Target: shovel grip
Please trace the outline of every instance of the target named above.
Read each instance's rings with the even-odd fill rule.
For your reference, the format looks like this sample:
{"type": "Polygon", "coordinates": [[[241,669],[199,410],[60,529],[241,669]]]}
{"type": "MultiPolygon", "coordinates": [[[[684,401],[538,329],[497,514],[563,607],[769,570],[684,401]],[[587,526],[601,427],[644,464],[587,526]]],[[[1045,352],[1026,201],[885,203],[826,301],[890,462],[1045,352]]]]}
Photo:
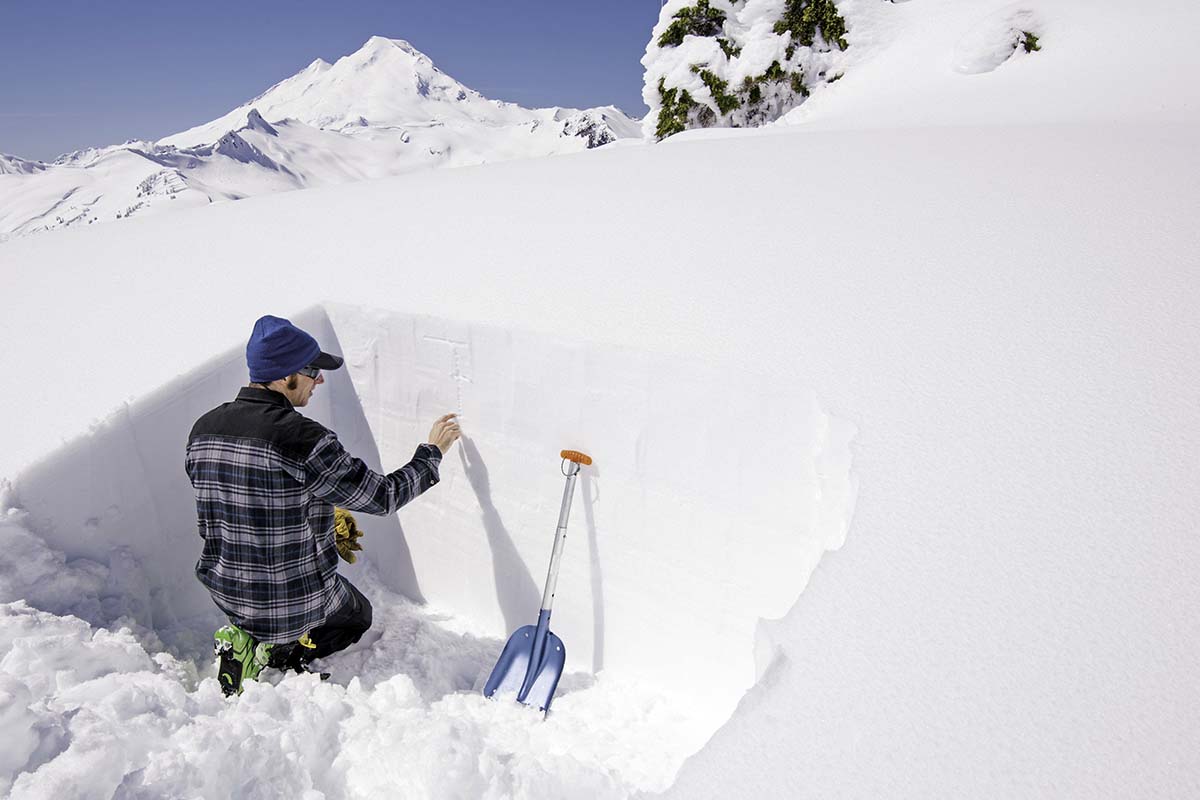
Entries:
{"type": "Polygon", "coordinates": [[[583,465],[591,465],[592,461],[591,457],[581,452],[570,450],[563,450],[560,454],[561,458],[583,465]]]}

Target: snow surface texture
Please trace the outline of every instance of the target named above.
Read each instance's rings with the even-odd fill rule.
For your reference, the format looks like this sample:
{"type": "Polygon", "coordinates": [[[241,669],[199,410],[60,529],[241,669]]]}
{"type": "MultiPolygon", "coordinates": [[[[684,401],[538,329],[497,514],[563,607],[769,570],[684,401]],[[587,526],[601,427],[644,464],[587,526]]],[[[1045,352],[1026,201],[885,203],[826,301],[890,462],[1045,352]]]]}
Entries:
{"type": "MultiPolygon", "coordinates": [[[[4,244],[0,256],[8,303],[0,322],[11,386],[0,397],[0,476],[22,477],[85,432],[96,416],[153,393],[227,352],[231,371],[251,320],[325,299],[340,340],[358,313],[392,329],[392,314],[420,320],[448,358],[462,327],[537,338],[541,359],[555,340],[602,354],[636,351],[647,364],[683,360],[758,378],[744,399],[737,376],[717,396],[738,427],[737,452],[750,460],[774,448],[781,404],[854,425],[853,472],[859,486],[846,546],[821,564],[788,614],[760,624],[753,644],[762,676],[711,740],[683,765],[669,797],[1196,797],[1200,792],[1195,664],[1200,654],[1200,500],[1193,489],[1200,456],[1200,297],[1195,276],[1200,206],[1200,84],[1177,79],[1195,71],[1196,5],[1165,1],[1138,6],[1138,70],[1111,70],[1112,49],[1130,40],[1128,9],[1115,4],[1037,3],[1041,52],[1015,54],[987,73],[957,71],[963,37],[1006,15],[1007,3],[878,3],[852,21],[855,68],[766,131],[689,131],[654,147],[628,147],[288,194],[4,244]],[[757,405],[764,384],[776,405],[757,405]]],[[[544,573],[547,528],[539,517],[529,552],[496,475],[520,474],[514,493],[547,479],[529,457],[481,447],[499,515],[534,579],[544,573]]],[[[604,602],[635,602],[656,585],[613,578],[640,558],[642,542],[609,551],[607,460],[598,459],[596,525],[604,602]]],[[[385,426],[421,425],[469,384],[447,377],[428,410],[366,390],[358,408],[381,451],[406,445],[385,426]]],[[[14,731],[10,762],[41,763],[63,746],[32,687],[2,712],[14,731]]],[[[108,576],[80,558],[61,570],[45,530],[16,522],[42,576],[56,569],[104,602],[108,576]]],[[[290,733],[327,688],[293,679],[257,689],[290,733]]],[[[424,661],[442,688],[466,681],[474,645],[468,640],[424,661]]],[[[279,735],[250,775],[271,775],[284,758],[320,760],[301,735],[279,735]]],[[[435,493],[400,514],[421,590],[438,585],[419,564],[415,514],[434,517],[435,493]]],[[[437,751],[463,752],[466,713],[438,717],[437,751]]],[[[571,784],[566,796],[588,796],[597,774],[563,759],[549,774],[571,784]]],[[[340,344],[368,385],[371,345],[361,331],[340,344]]],[[[562,697],[582,699],[616,675],[613,628],[606,616],[605,669],[595,685],[562,697]]],[[[477,621],[448,607],[432,636],[474,633],[477,621]]],[[[566,557],[590,556],[590,530],[580,503],[566,557]]],[[[660,590],[705,604],[713,583],[692,579],[660,590]]],[[[111,598],[109,615],[136,617],[141,588],[111,598]]],[[[615,795],[654,784],[623,760],[615,795]]],[[[650,726],[600,725],[636,750],[650,726]]],[[[507,757],[508,770],[539,762],[549,750],[532,747],[507,757]]],[[[666,392],[646,411],[670,423],[679,398],[666,392]]],[[[479,440],[511,433],[479,426],[464,394],[468,434],[479,440]]],[[[374,693],[393,674],[425,680],[398,660],[375,674],[374,693]]],[[[645,602],[642,636],[673,635],[645,602]]],[[[205,748],[170,745],[162,761],[184,765],[205,748]]],[[[451,522],[470,472],[463,470],[445,496],[451,522]]],[[[709,465],[707,485],[718,486],[734,472],[724,457],[709,465]]],[[[449,788],[478,785],[466,767],[441,773],[449,788]]],[[[551,384],[550,371],[537,362],[512,380],[551,384]]],[[[476,380],[483,358],[437,369],[476,380]]],[[[623,696],[612,704],[648,720],[648,702],[623,696]]],[[[102,470],[57,489],[62,498],[106,477],[102,470]]],[[[571,756],[593,740],[583,734],[555,739],[571,756]]],[[[748,526],[729,552],[735,560],[758,541],[748,526]]],[[[642,510],[673,502],[650,481],[642,510]]],[[[224,748],[223,730],[205,722],[206,747],[224,748]]],[[[405,382],[404,369],[381,358],[379,375],[405,382]]],[[[561,405],[538,422],[556,439],[561,405]]],[[[100,700],[84,703],[72,719],[98,716],[100,700]]],[[[671,675],[685,684],[697,660],[687,659],[671,675]]],[[[388,528],[367,533],[371,551],[388,538],[388,528]]],[[[661,745],[679,757],[690,748],[682,739],[661,745]]],[[[357,577],[379,599],[367,565],[357,577]]],[[[647,685],[677,715],[669,691],[647,685]]],[[[221,720],[243,721],[240,700],[221,720]]],[[[343,657],[369,658],[369,644],[343,657]]]]}
{"type": "Polygon", "coordinates": [[[1035,40],[1044,27],[1037,13],[1024,6],[1010,6],[989,16],[960,38],[954,49],[953,64],[955,70],[965,74],[977,74],[991,71],[1012,58],[1019,58],[1038,51],[1026,43],[1032,34],[1035,40]]]}
{"type": "Polygon", "coordinates": [[[46,165],[0,154],[0,239],[67,227],[149,215],[255,195],[394,175],[438,166],[458,166],[579,151],[640,134],[637,123],[615,107],[526,109],[514,104],[489,100],[440,71],[429,58],[404,41],[373,36],[362,48],[331,65],[320,60],[219,119],[156,142],[136,142],[75,152],[46,165]]]}

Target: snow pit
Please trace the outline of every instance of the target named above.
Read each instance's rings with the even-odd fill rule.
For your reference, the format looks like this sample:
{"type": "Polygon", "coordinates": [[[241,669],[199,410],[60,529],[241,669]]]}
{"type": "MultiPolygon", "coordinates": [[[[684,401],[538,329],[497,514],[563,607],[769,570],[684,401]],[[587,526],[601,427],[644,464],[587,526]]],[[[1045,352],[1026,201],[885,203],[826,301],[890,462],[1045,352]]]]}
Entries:
{"type": "Polygon", "coordinates": [[[247,378],[240,345],[111,415],[105,422],[18,474],[0,497],[0,647],[0,720],[20,734],[0,754],[0,792],[14,796],[563,797],[621,797],[668,788],[680,766],[720,726],[771,659],[770,644],[756,638],[759,619],[782,616],[794,603],[823,552],[842,544],[855,497],[849,451],[854,427],[824,414],[814,397],[777,396],[768,380],[738,370],[504,329],[369,308],[329,305],[291,315],[329,350],[345,355],[347,368],[328,375],[305,412],[337,431],[349,450],[380,470],[405,463],[435,417],[450,410],[462,414],[465,439],[443,462],[441,484],[391,518],[360,517],[366,551],[342,571],[373,600],[376,625],[359,644],[324,661],[332,681],[276,673],[235,700],[223,699],[213,677],[211,631],[224,622],[192,572],[198,549],[192,491],[182,467],[184,442],[196,417],[232,397],[247,378]],[[557,452],[568,446],[596,458],[577,488],[552,625],[568,646],[567,672],[549,717],[478,692],[510,631],[535,620],[563,487],[557,452]],[[769,442],[760,437],[764,419],[775,429],[769,442]]]}

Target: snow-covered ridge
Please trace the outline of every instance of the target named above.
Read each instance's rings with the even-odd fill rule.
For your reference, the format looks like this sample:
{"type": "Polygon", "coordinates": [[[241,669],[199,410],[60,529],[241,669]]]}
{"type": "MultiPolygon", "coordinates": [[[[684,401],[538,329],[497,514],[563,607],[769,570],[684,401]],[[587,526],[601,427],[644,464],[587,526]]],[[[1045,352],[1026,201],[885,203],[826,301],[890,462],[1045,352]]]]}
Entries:
{"type": "Polygon", "coordinates": [[[638,124],[615,107],[531,109],[488,99],[439,70],[429,58],[405,41],[373,36],[362,48],[330,65],[320,59],[220,118],[155,142],[130,141],[122,145],[78,151],[45,164],[0,155],[0,239],[75,225],[103,222],[261,194],[388,176],[431,167],[456,166],[580,151],[640,135],[638,124]]]}
{"type": "Polygon", "coordinates": [[[0,175],[29,174],[42,171],[46,169],[46,165],[41,162],[35,162],[0,153],[0,175]]]}

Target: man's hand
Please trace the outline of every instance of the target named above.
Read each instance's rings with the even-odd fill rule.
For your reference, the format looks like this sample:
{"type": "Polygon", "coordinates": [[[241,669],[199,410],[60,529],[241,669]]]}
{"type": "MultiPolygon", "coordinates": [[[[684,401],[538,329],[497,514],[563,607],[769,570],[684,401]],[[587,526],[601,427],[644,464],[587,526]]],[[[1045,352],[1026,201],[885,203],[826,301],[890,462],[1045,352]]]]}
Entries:
{"type": "Polygon", "coordinates": [[[441,417],[434,423],[429,436],[429,443],[437,446],[444,456],[453,443],[460,438],[461,432],[458,424],[455,420],[456,414],[450,413],[441,417]]]}
{"type": "Polygon", "coordinates": [[[358,543],[358,539],[362,537],[362,533],[358,528],[355,520],[351,513],[344,509],[335,507],[335,543],[339,556],[344,560],[351,564],[355,563],[357,557],[353,551],[362,551],[362,545],[358,543]]]}

